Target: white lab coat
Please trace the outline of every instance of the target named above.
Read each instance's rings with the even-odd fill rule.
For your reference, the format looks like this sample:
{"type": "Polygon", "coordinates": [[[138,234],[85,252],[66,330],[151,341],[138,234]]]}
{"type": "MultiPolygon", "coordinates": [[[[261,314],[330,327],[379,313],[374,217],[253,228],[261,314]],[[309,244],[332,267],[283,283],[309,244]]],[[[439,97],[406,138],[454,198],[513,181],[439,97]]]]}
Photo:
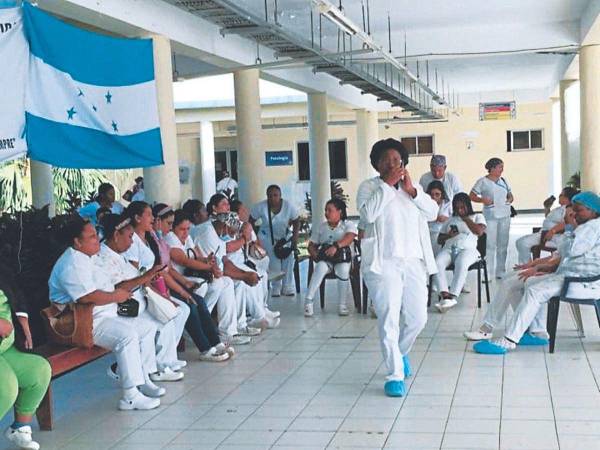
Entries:
{"type": "MultiPolygon", "coordinates": [[[[93,307],[93,340],[96,345],[111,350],[115,355],[119,367],[122,389],[127,389],[145,384],[149,379],[148,374],[156,372],[157,368],[155,356],[155,336],[157,332],[156,326],[152,321],[140,316],[132,318],[118,316],[116,303],[93,307]]],[[[61,256],[54,265],[49,281],[49,288],[50,300],[58,305],[75,302],[86,295],[98,290],[109,292],[114,291],[114,286],[105,272],[94,263],[95,257],[90,257],[70,247],[61,256]]]]}
{"type": "Polygon", "coordinates": [[[427,321],[427,275],[436,273],[437,269],[432,250],[427,222],[437,218],[438,206],[422,189],[419,185],[415,186],[417,194],[414,199],[402,190],[398,190],[388,185],[379,176],[362,182],[357,193],[357,206],[360,213],[360,222],[365,231],[361,245],[362,255],[361,269],[376,311],[382,351],[387,370],[387,380],[404,380],[404,368],[402,356],[407,354],[427,321]]]}
{"type": "Polygon", "coordinates": [[[434,256],[438,254],[441,249],[441,245],[437,242],[440,231],[444,225],[444,222],[438,222],[437,217],[442,216],[449,218],[452,216],[452,205],[451,201],[443,201],[441,205],[439,205],[439,210],[437,215],[436,220],[428,222],[430,233],[430,237],[434,256]]]}

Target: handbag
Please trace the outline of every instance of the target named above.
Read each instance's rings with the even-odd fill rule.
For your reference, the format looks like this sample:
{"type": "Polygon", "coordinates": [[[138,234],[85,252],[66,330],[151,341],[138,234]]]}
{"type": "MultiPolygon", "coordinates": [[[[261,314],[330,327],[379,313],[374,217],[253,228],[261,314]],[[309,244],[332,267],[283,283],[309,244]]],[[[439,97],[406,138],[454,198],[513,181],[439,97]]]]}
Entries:
{"type": "Polygon", "coordinates": [[[517,216],[518,213],[517,212],[515,208],[511,205],[510,208],[510,216],[511,218],[517,216]]]}
{"type": "Polygon", "coordinates": [[[248,251],[248,255],[252,258],[256,260],[260,260],[264,259],[267,255],[267,253],[265,249],[260,246],[257,242],[252,242],[249,244],[248,251]]]}
{"type": "MultiPolygon", "coordinates": [[[[184,268],[184,276],[189,277],[197,278],[201,278],[205,280],[209,283],[213,281],[214,276],[212,272],[208,270],[198,270],[190,268],[184,268]]],[[[197,256],[194,250],[191,248],[187,250],[187,254],[188,258],[192,259],[197,260],[197,256]]]]}
{"type": "Polygon", "coordinates": [[[287,239],[284,238],[280,239],[276,242],[275,241],[273,229],[271,211],[269,206],[267,205],[268,210],[269,222],[270,235],[273,246],[273,250],[275,255],[278,259],[283,260],[289,257],[293,250],[291,245],[287,246],[288,243],[291,243],[291,238],[287,239]]]}
{"type": "Polygon", "coordinates": [[[178,308],[170,301],[151,289],[146,289],[145,295],[147,302],[147,309],[154,319],[163,324],[167,323],[173,319],[178,315],[178,308]]]}
{"type": "Polygon", "coordinates": [[[87,349],[94,347],[93,334],[93,304],[88,304],[68,303],[62,311],[54,304],[40,311],[48,339],[55,344],[79,347],[87,349]]]}
{"type": "Polygon", "coordinates": [[[352,259],[352,253],[350,247],[341,247],[337,249],[336,253],[332,256],[328,256],[324,253],[330,248],[334,245],[324,244],[319,246],[317,258],[317,261],[324,261],[329,262],[333,264],[346,263],[350,263],[352,259]]]}
{"type": "Polygon", "coordinates": [[[131,298],[126,301],[117,305],[117,315],[125,317],[137,317],[139,313],[139,306],[140,306],[138,301],[132,298],[131,298]]]}

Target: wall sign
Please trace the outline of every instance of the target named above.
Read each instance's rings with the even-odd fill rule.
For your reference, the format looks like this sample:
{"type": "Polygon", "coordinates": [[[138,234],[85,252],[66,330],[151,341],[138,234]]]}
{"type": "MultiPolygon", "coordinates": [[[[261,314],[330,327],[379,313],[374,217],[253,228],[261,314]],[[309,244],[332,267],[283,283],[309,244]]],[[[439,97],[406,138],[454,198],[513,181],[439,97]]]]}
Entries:
{"type": "Polygon", "coordinates": [[[516,118],[516,104],[513,100],[512,102],[481,103],[479,105],[479,117],[480,121],[489,120],[510,120],[516,118]]]}
{"type": "Polygon", "coordinates": [[[267,167],[278,166],[289,166],[293,165],[293,151],[266,151],[265,154],[265,163],[267,167]]]}

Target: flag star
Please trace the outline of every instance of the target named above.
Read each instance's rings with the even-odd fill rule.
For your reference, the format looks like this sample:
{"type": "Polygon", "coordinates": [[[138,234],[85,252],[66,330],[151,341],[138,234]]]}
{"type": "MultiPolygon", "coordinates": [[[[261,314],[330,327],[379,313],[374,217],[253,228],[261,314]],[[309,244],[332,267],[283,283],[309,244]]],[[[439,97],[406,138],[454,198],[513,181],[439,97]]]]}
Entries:
{"type": "Polygon", "coordinates": [[[71,107],[68,111],[67,109],[68,119],[68,120],[72,120],[74,116],[77,112],[75,111],[74,107],[71,107]]]}
{"type": "Polygon", "coordinates": [[[111,125],[113,129],[114,132],[118,132],[118,128],[117,123],[113,120],[111,125]]]}
{"type": "Polygon", "coordinates": [[[79,90],[78,97],[84,96],[84,95],[83,91],[79,88],[77,89],[79,90]]]}
{"type": "Polygon", "coordinates": [[[92,108],[94,112],[97,112],[97,107],[94,105],[92,105],[92,108]]]}
{"type": "Polygon", "coordinates": [[[106,100],[107,103],[111,103],[112,96],[110,92],[109,90],[105,96],[106,100]]]}

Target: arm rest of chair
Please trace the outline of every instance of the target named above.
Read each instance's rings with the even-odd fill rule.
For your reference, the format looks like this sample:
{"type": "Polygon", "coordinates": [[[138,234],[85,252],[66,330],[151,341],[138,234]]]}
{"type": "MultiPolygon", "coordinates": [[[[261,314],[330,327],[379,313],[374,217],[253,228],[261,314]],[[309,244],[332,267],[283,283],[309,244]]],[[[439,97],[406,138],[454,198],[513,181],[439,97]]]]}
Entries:
{"type": "Polygon", "coordinates": [[[592,282],[600,280],[600,274],[595,276],[585,277],[565,277],[564,283],[562,289],[560,296],[561,299],[566,299],[568,291],[571,283],[581,283],[592,282]]]}

